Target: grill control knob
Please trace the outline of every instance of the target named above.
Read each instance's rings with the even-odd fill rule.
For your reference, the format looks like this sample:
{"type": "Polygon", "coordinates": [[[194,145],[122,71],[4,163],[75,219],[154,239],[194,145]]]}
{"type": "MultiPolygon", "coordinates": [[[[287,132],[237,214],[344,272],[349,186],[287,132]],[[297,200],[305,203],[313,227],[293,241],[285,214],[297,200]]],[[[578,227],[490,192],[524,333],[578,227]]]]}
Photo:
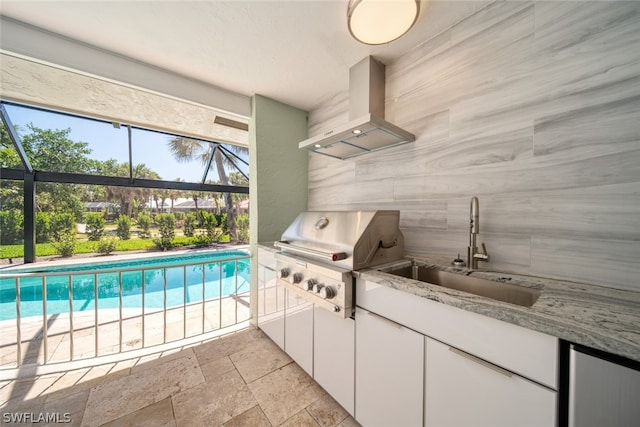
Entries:
{"type": "Polygon", "coordinates": [[[285,268],[281,268],[277,273],[277,277],[283,279],[287,277],[288,277],[289,273],[289,269],[285,268]]]}
{"type": "Polygon", "coordinates": [[[302,282],[303,276],[301,273],[294,273],[293,275],[289,277],[289,282],[292,284],[297,284],[302,282]]]}
{"type": "Polygon", "coordinates": [[[325,286],[322,284],[317,283],[313,285],[313,292],[318,293],[320,293],[322,288],[325,286]]]}
{"type": "Polygon", "coordinates": [[[313,279],[309,279],[303,284],[303,288],[308,291],[312,291],[314,286],[315,285],[317,284],[317,280],[313,279]]]}
{"type": "Polygon", "coordinates": [[[326,286],[322,288],[321,288],[319,294],[320,292],[320,296],[324,299],[331,299],[335,297],[336,295],[336,290],[331,286],[326,286]]]}

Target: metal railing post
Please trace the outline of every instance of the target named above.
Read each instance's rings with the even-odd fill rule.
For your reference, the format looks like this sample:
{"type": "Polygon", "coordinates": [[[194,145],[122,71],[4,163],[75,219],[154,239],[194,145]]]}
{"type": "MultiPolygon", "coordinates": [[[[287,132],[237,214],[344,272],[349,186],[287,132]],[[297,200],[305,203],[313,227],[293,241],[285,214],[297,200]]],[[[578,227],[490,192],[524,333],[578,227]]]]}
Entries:
{"type": "Polygon", "coordinates": [[[146,315],[145,310],[145,294],[146,290],[145,283],[145,270],[143,269],[141,270],[142,280],[142,285],[141,289],[142,295],[142,346],[144,349],[145,345],[145,319],[146,315]]]}
{"type": "Polygon", "coordinates": [[[222,327],[222,279],[223,265],[222,261],[219,261],[219,293],[218,297],[219,305],[219,329],[223,328],[222,327]]]}
{"type": "Polygon", "coordinates": [[[73,275],[69,274],[68,290],[69,298],[69,317],[70,331],[69,330],[70,337],[70,360],[73,360],[74,352],[74,343],[73,336],[74,332],[73,317],[73,275]]]}
{"type": "Polygon", "coordinates": [[[187,265],[183,266],[183,338],[186,338],[187,334],[187,325],[186,327],[187,321],[186,307],[187,293],[187,279],[186,266],[187,265]]]}
{"type": "Polygon", "coordinates": [[[96,358],[99,354],[99,325],[98,310],[99,306],[98,301],[99,296],[98,287],[98,280],[97,273],[94,273],[94,296],[95,318],[95,335],[94,340],[95,354],[96,358]]]}
{"type": "Polygon", "coordinates": [[[43,346],[44,364],[46,364],[48,359],[48,351],[47,340],[48,332],[47,309],[47,283],[46,276],[42,276],[42,293],[43,315],[43,346]]]}
{"type": "Polygon", "coordinates": [[[118,291],[119,293],[118,298],[119,296],[119,352],[122,352],[123,336],[123,321],[122,308],[123,310],[122,303],[123,290],[122,279],[122,271],[119,271],[118,283],[119,285],[118,291]]]}
{"type": "Polygon", "coordinates": [[[16,328],[17,326],[16,333],[17,348],[16,351],[16,364],[19,368],[22,363],[21,334],[21,328],[20,293],[20,278],[16,276],[16,328]]]}
{"type": "Polygon", "coordinates": [[[238,259],[234,260],[234,269],[235,291],[235,319],[234,324],[237,324],[238,320],[238,304],[239,300],[238,289],[238,259]]]}
{"type": "Polygon", "coordinates": [[[202,302],[201,300],[202,308],[202,333],[204,333],[205,329],[205,264],[203,263],[201,264],[202,268],[202,302]]]}
{"type": "Polygon", "coordinates": [[[163,305],[164,309],[163,314],[163,324],[164,328],[163,335],[163,343],[167,343],[167,276],[166,278],[167,271],[166,267],[164,268],[163,269],[163,305]]]}

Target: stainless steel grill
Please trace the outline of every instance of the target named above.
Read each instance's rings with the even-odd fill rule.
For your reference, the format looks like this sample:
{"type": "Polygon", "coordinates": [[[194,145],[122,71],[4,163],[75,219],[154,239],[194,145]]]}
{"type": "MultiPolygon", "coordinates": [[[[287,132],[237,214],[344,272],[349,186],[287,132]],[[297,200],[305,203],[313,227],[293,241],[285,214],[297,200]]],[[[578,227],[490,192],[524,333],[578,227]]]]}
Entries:
{"type": "Polygon", "coordinates": [[[382,210],[378,211],[340,211],[302,212],[285,231],[281,240],[274,245],[282,250],[276,256],[279,283],[290,291],[315,304],[346,318],[351,316],[355,305],[353,276],[351,272],[403,258],[404,252],[404,238],[399,228],[399,211],[382,210]]]}

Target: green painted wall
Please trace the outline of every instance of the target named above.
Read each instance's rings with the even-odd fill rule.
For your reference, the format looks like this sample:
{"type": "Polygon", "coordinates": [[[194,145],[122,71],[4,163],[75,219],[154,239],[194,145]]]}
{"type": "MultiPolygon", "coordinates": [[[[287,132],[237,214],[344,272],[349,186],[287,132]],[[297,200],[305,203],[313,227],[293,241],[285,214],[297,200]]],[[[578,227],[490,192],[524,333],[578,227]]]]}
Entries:
{"type": "MultiPolygon", "coordinates": [[[[308,151],[298,149],[298,143],[307,137],[307,112],[298,109],[260,95],[254,95],[252,99],[252,117],[249,124],[250,200],[250,236],[252,257],[251,272],[257,272],[256,244],[279,240],[283,231],[301,211],[307,210],[308,180],[308,151]]],[[[252,318],[255,325],[257,310],[257,274],[251,274],[251,296],[252,318]]]]}

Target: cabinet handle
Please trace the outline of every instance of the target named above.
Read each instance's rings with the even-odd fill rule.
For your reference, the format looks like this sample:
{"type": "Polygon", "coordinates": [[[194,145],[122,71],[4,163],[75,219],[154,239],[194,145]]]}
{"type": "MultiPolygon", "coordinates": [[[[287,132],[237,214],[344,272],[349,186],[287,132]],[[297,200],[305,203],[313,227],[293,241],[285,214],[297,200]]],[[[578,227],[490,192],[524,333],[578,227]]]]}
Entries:
{"type": "Polygon", "coordinates": [[[384,317],[380,315],[373,312],[367,311],[367,314],[374,317],[379,319],[387,323],[388,323],[397,328],[400,329],[404,328],[403,325],[402,325],[384,317]]]}
{"type": "Polygon", "coordinates": [[[489,362],[472,355],[463,351],[453,347],[449,347],[450,351],[472,361],[479,364],[484,366],[500,374],[504,375],[508,377],[512,377],[514,375],[510,371],[506,370],[495,365],[489,362]]]}

